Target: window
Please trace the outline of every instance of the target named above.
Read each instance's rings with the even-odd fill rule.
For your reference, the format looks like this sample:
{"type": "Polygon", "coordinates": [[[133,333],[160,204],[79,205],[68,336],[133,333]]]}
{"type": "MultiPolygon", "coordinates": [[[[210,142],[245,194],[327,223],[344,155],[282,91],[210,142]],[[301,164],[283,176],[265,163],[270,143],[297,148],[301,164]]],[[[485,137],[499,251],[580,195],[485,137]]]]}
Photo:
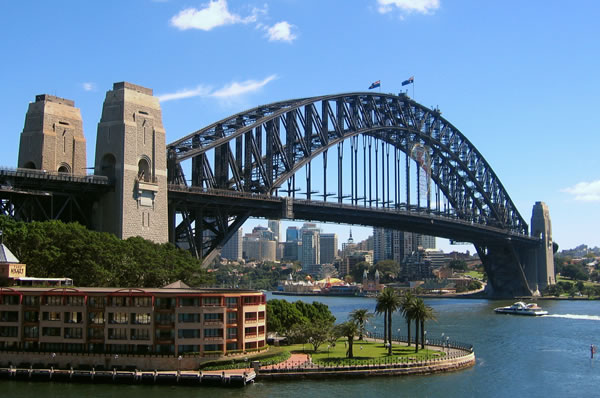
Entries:
{"type": "Polygon", "coordinates": [[[89,313],[89,320],[91,324],[104,324],[105,321],[104,314],[103,312],[92,312],[94,313],[89,313]]]}
{"type": "Polygon", "coordinates": [[[228,312],[227,315],[227,323],[237,323],[237,312],[228,312]]]}
{"type": "Polygon", "coordinates": [[[151,319],[152,321],[151,314],[149,313],[134,314],[136,313],[132,314],[131,315],[131,322],[132,324],[145,325],[151,324],[151,319]]]}
{"type": "Polygon", "coordinates": [[[18,311],[0,311],[0,321],[3,322],[18,322],[19,318],[18,315],[18,311]]]}
{"type": "Polygon", "coordinates": [[[196,323],[200,322],[200,314],[199,314],[180,313],[178,316],[178,322],[181,323],[196,323]]]}
{"type": "Polygon", "coordinates": [[[221,313],[205,313],[204,316],[204,322],[222,322],[223,320],[223,314],[221,313]]]}
{"type": "Polygon", "coordinates": [[[253,337],[257,335],[257,328],[255,327],[246,327],[245,330],[245,336],[248,337],[253,337]]]}
{"type": "Polygon", "coordinates": [[[180,301],[180,306],[198,306],[199,304],[199,299],[196,297],[181,297],[179,303],[180,301]]]}
{"type": "Polygon", "coordinates": [[[83,306],[84,304],[84,297],[82,296],[68,296],[67,299],[67,305],[76,306],[83,306]]]}
{"type": "Polygon", "coordinates": [[[226,346],[228,351],[235,350],[239,349],[238,348],[238,343],[236,342],[228,342],[226,346]]]}
{"type": "Polygon", "coordinates": [[[156,298],[155,303],[155,307],[158,309],[171,309],[175,307],[175,299],[173,298],[156,298]]]}
{"type": "Polygon", "coordinates": [[[65,323],[82,323],[83,317],[81,312],[66,312],[65,311],[64,316],[65,323]]]}
{"type": "Polygon", "coordinates": [[[38,322],[39,320],[39,312],[37,311],[28,311],[24,312],[24,318],[25,322],[38,322]]]}
{"type": "Polygon", "coordinates": [[[257,320],[257,313],[253,312],[247,312],[249,313],[245,313],[245,321],[248,322],[256,322],[257,320]]]}
{"type": "Polygon", "coordinates": [[[50,306],[58,306],[62,305],[62,297],[60,296],[47,296],[46,299],[46,304],[50,306]]]}
{"type": "Polygon", "coordinates": [[[116,296],[118,297],[111,297],[111,305],[114,306],[121,307],[128,306],[129,304],[129,302],[128,297],[122,297],[116,296]]]}
{"type": "Polygon", "coordinates": [[[127,324],[128,322],[128,314],[123,312],[120,312],[116,313],[109,313],[109,323],[114,324],[127,324]]]}
{"type": "Polygon", "coordinates": [[[202,348],[204,348],[204,352],[217,352],[222,351],[222,345],[216,344],[207,344],[202,348]]]}
{"type": "Polygon", "coordinates": [[[42,319],[45,321],[60,321],[61,319],[61,313],[59,312],[43,312],[42,319]]]}
{"type": "Polygon", "coordinates": [[[67,339],[81,339],[83,335],[82,330],[84,329],[80,328],[65,328],[64,331],[64,338],[67,339]]]}
{"type": "Polygon", "coordinates": [[[127,338],[127,329],[125,328],[109,328],[108,331],[108,339],[111,340],[126,340],[127,338]]]}
{"type": "Polygon", "coordinates": [[[39,336],[39,328],[36,326],[28,326],[24,327],[24,337],[27,338],[38,338],[39,336]]]}
{"type": "Polygon", "coordinates": [[[135,297],[131,300],[133,301],[133,305],[137,307],[150,307],[152,304],[152,298],[150,297],[135,297]]]}
{"type": "Polygon", "coordinates": [[[107,298],[105,297],[89,297],[88,300],[88,306],[91,308],[104,308],[106,303],[107,298]]]}
{"type": "Polygon", "coordinates": [[[174,323],[174,314],[170,313],[156,313],[155,316],[155,323],[158,325],[170,325],[174,323]]]}
{"type": "Polygon", "coordinates": [[[88,338],[93,339],[100,339],[104,340],[104,329],[102,328],[89,328],[88,331],[88,338]]]}
{"type": "Polygon", "coordinates": [[[150,340],[150,331],[146,329],[132,329],[131,332],[131,340],[150,340]]]}
{"type": "Polygon", "coordinates": [[[24,305],[27,306],[39,306],[39,296],[24,296],[24,305]]]}
{"type": "Polygon", "coordinates": [[[226,299],[226,303],[227,307],[232,308],[234,308],[238,306],[238,298],[236,297],[227,297],[226,299]]]}
{"type": "Polygon", "coordinates": [[[203,305],[206,306],[220,306],[221,304],[221,297],[204,297],[203,300],[203,305]]]}
{"type": "Polygon", "coordinates": [[[182,339],[195,338],[199,338],[200,336],[200,331],[197,329],[179,329],[178,332],[178,338],[182,339]]]}
{"type": "Polygon", "coordinates": [[[0,337],[18,337],[18,327],[14,326],[2,326],[4,327],[0,327],[0,337]]]}
{"type": "Polygon", "coordinates": [[[223,337],[223,329],[222,329],[218,328],[220,329],[204,329],[204,336],[205,338],[216,337],[223,337]]]}
{"type": "Polygon", "coordinates": [[[183,353],[195,353],[199,352],[199,346],[197,345],[179,345],[178,347],[178,351],[180,354],[183,353]]]}
{"type": "Polygon", "coordinates": [[[236,328],[227,328],[227,337],[228,339],[232,339],[237,338],[237,333],[238,329],[236,328]]]}
{"type": "Polygon", "coordinates": [[[1,303],[5,305],[19,305],[20,300],[18,295],[5,295],[0,297],[2,297],[2,299],[1,303]]]}
{"type": "Polygon", "coordinates": [[[46,327],[42,328],[42,336],[56,337],[60,337],[61,335],[61,328],[57,327],[46,327]]]}

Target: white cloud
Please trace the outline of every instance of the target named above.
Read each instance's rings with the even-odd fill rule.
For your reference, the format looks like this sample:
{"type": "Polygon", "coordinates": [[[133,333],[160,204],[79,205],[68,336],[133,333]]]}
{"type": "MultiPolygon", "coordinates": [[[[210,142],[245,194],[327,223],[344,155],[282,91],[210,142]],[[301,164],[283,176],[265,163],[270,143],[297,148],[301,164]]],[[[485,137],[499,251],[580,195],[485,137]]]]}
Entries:
{"type": "Polygon", "coordinates": [[[574,195],[574,199],[578,201],[594,202],[596,201],[600,202],[600,180],[589,182],[581,182],[571,187],[566,188],[561,191],[574,195]]]}
{"type": "Polygon", "coordinates": [[[277,23],[271,27],[266,27],[267,32],[267,36],[269,39],[269,41],[282,41],[291,42],[298,37],[294,34],[292,32],[293,25],[289,24],[287,21],[283,21],[277,23]]]}
{"type": "Polygon", "coordinates": [[[216,27],[226,25],[241,23],[249,23],[256,22],[258,14],[265,11],[258,9],[254,9],[248,17],[243,18],[239,15],[231,13],[228,9],[227,0],[211,0],[206,7],[201,9],[189,8],[183,10],[178,14],[171,18],[170,24],[181,30],[194,29],[209,31],[216,27]]]}
{"type": "Polygon", "coordinates": [[[261,81],[249,80],[240,83],[236,82],[231,83],[220,89],[212,93],[211,96],[221,98],[229,98],[239,96],[251,92],[257,91],[276,78],[276,75],[272,75],[261,81]]]}
{"type": "Polygon", "coordinates": [[[229,99],[241,96],[245,94],[257,91],[276,78],[276,75],[271,75],[261,81],[252,80],[248,80],[241,82],[233,82],[213,92],[210,87],[200,85],[195,88],[181,90],[171,93],[162,94],[157,96],[161,102],[163,102],[194,97],[213,97],[223,99],[229,99]]]}
{"type": "Polygon", "coordinates": [[[83,84],[82,82],[82,87],[84,90],[85,91],[94,91],[96,87],[95,83],[91,82],[84,82],[83,84]]]}
{"type": "Polygon", "coordinates": [[[201,96],[207,96],[210,92],[210,88],[200,85],[195,88],[180,90],[174,93],[170,93],[159,95],[157,96],[160,101],[163,102],[174,100],[187,98],[201,96]]]}
{"type": "Polygon", "coordinates": [[[436,10],[440,7],[440,0],[376,0],[379,6],[378,11],[383,14],[388,13],[394,10],[394,8],[397,8],[404,12],[409,13],[415,12],[425,14],[429,14],[436,10]]]}

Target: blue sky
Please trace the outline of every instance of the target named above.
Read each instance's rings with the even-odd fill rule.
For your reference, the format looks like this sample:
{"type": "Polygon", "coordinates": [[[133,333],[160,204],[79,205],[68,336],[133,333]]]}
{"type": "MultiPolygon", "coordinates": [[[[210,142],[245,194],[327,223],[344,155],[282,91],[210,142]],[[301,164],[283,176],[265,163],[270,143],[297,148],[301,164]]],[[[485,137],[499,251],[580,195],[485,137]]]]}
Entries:
{"type": "MultiPolygon", "coordinates": [[[[3,125],[0,165],[16,167],[19,138],[28,104],[38,94],[46,93],[72,99],[81,110],[88,150],[88,165],[92,167],[96,129],[105,93],[116,81],[128,81],[151,88],[160,97],[168,143],[231,114],[261,104],[298,97],[366,90],[372,81],[381,80],[381,92],[399,92],[402,80],[415,76],[414,98],[426,106],[439,106],[444,116],[466,135],[490,163],[526,220],[530,220],[533,203],[542,200],[549,205],[555,241],[564,249],[583,243],[600,247],[599,109],[600,71],[600,2],[594,1],[367,0],[359,1],[280,0],[276,1],[197,0],[59,1],[4,2],[0,16],[3,91],[0,101],[3,125]]],[[[323,230],[339,233],[341,242],[347,239],[348,227],[328,225],[323,230]]],[[[363,239],[370,234],[369,229],[354,227],[354,238],[363,239]]]]}

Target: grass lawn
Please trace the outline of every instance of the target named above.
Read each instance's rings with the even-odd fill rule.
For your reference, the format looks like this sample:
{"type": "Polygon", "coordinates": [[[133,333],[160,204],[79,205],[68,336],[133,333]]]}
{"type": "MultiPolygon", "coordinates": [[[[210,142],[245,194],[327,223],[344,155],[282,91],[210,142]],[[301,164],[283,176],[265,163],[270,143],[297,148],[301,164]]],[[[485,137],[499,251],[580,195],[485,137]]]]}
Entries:
{"type": "Polygon", "coordinates": [[[483,279],[484,275],[482,272],[474,271],[476,270],[470,270],[472,271],[464,272],[464,275],[467,275],[473,278],[475,278],[481,280],[483,279]]]}
{"type": "Polygon", "coordinates": [[[346,339],[339,339],[336,343],[334,347],[327,348],[327,344],[322,345],[316,353],[312,351],[312,346],[305,344],[304,349],[302,344],[293,345],[288,347],[292,352],[304,352],[311,355],[313,362],[319,364],[326,365],[360,364],[394,362],[430,359],[446,356],[446,354],[440,351],[420,349],[416,355],[414,345],[408,347],[404,345],[392,345],[392,356],[388,356],[387,350],[382,342],[362,341],[354,341],[353,348],[354,359],[350,359],[346,358],[347,344],[346,339]]]}
{"type": "MultiPolygon", "coordinates": [[[[569,278],[566,278],[562,276],[557,276],[557,282],[570,282],[574,284],[578,282],[569,278]]],[[[587,281],[583,281],[585,287],[595,287],[600,286],[600,284],[595,282],[587,281]]]]}

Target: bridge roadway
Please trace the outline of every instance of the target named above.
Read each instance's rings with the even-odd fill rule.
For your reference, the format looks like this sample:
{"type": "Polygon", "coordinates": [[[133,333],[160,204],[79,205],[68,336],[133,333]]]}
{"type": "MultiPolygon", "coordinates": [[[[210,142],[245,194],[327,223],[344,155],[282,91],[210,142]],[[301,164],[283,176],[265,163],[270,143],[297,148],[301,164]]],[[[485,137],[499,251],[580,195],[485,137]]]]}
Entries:
{"type": "MultiPolygon", "coordinates": [[[[192,187],[170,184],[168,188],[169,204],[177,209],[200,210],[207,213],[226,210],[229,215],[247,214],[252,217],[260,217],[276,219],[290,219],[350,224],[407,230],[456,240],[483,244],[500,240],[509,240],[520,246],[531,247],[539,244],[539,239],[499,228],[462,220],[455,215],[418,209],[413,206],[409,209],[404,208],[368,207],[332,202],[318,201],[233,191],[192,187]]],[[[19,195],[42,197],[73,195],[93,200],[97,195],[112,189],[112,184],[107,177],[93,175],[81,176],[38,170],[0,168],[0,198],[4,199],[19,195]]],[[[53,209],[50,214],[54,214],[61,209],[53,209]]]]}
{"type": "Polygon", "coordinates": [[[367,207],[335,202],[314,201],[216,189],[207,190],[202,188],[177,185],[169,185],[169,202],[179,208],[203,210],[204,214],[226,210],[227,214],[234,215],[246,214],[252,217],[261,217],[275,219],[289,219],[338,223],[380,227],[411,231],[461,241],[482,244],[504,240],[510,241],[518,246],[529,247],[539,245],[539,239],[499,228],[462,220],[452,214],[438,213],[424,209],[402,209],[378,207],[367,207]]]}

